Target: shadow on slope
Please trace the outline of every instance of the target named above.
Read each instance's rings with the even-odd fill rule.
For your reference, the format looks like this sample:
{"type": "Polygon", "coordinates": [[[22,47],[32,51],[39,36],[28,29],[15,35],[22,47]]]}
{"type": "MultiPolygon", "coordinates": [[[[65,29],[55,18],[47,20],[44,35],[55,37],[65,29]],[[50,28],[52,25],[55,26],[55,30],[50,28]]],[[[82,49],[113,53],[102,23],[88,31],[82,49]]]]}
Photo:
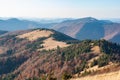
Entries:
{"type": "Polygon", "coordinates": [[[76,38],[80,40],[82,40],[89,39],[96,40],[100,39],[104,37],[104,31],[103,24],[99,22],[93,22],[89,23],[86,23],[82,29],[76,34],[76,38]]]}

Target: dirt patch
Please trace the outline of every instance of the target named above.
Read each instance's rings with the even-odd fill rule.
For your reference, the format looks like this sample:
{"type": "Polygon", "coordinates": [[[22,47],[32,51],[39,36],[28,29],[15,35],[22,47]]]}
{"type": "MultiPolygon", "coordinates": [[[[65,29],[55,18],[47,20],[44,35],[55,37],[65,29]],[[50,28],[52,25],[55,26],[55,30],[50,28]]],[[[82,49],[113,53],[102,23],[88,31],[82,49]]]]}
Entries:
{"type": "Polygon", "coordinates": [[[0,47],[0,54],[4,53],[3,52],[3,51],[0,47]]]}
{"type": "Polygon", "coordinates": [[[3,52],[7,51],[7,48],[3,47],[0,47],[0,54],[5,53],[3,52]]]}
{"type": "Polygon", "coordinates": [[[44,37],[48,37],[52,34],[54,33],[52,31],[42,30],[35,30],[21,35],[16,36],[19,38],[25,38],[31,41],[37,40],[39,38],[44,37]]]}

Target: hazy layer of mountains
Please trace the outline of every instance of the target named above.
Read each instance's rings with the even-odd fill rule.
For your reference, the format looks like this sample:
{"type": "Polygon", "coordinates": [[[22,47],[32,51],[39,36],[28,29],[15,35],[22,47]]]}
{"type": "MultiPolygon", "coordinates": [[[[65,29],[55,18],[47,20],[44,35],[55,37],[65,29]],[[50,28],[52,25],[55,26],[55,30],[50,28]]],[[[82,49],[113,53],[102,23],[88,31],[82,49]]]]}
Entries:
{"type": "Polygon", "coordinates": [[[120,23],[113,22],[108,20],[100,20],[90,17],[85,17],[87,18],[73,19],[58,19],[57,18],[56,23],[52,23],[56,21],[54,20],[48,20],[48,22],[43,20],[43,24],[42,22],[38,20],[34,21],[22,20],[16,19],[14,18],[6,20],[0,20],[0,30],[9,31],[22,30],[36,28],[47,28],[51,29],[51,28],[58,31],[70,36],[77,39],[81,40],[90,39],[94,40],[97,39],[97,40],[100,39],[104,39],[115,42],[120,43],[120,23]]]}
{"type": "Polygon", "coordinates": [[[4,31],[0,30],[0,35],[1,35],[8,32],[9,31],[4,31]]]}
{"type": "Polygon", "coordinates": [[[104,39],[109,40],[111,41],[120,43],[120,25],[119,23],[115,23],[108,20],[98,20],[94,18],[88,17],[86,18],[79,19],[73,20],[68,20],[58,24],[54,26],[53,25],[53,29],[54,29],[70,36],[77,39],[81,40],[90,39],[94,40],[97,39],[97,40],[100,39],[104,39]]]}
{"type": "Polygon", "coordinates": [[[10,19],[4,20],[0,20],[0,30],[9,31],[23,30],[37,28],[43,28],[43,27],[45,28],[49,28],[53,26],[53,24],[56,24],[54,23],[46,23],[46,24],[33,21],[27,20],[21,20],[16,18],[12,18],[10,19]]]}

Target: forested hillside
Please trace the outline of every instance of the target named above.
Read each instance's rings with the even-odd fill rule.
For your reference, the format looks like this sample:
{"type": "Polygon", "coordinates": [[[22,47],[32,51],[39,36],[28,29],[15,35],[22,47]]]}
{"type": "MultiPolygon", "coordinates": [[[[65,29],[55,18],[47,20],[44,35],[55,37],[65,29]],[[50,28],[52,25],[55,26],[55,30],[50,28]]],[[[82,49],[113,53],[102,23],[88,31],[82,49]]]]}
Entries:
{"type": "MultiPolygon", "coordinates": [[[[1,64],[0,68],[0,79],[3,80],[62,80],[60,79],[66,80],[70,78],[74,77],[75,74],[78,74],[79,76],[83,76],[91,74],[100,74],[102,70],[103,74],[105,72],[107,72],[102,69],[101,71],[95,70],[94,72],[86,71],[86,69],[89,69],[97,65],[98,69],[111,64],[111,63],[116,65],[117,64],[118,65],[120,61],[120,45],[119,45],[115,43],[109,42],[105,40],[87,40],[79,41],[68,36],[60,33],[53,30],[45,29],[35,29],[23,34],[2,36],[0,42],[0,66],[1,64]],[[51,49],[46,50],[47,47],[42,44],[47,44],[46,40],[50,38],[54,38],[52,40],[52,44],[57,43],[61,43],[64,45],[54,45],[55,47],[51,49]],[[95,59],[93,60],[91,62],[91,59],[95,59]],[[37,35],[39,32],[39,36],[37,35]],[[43,36],[44,33],[44,38],[43,36]]],[[[116,67],[110,67],[110,70],[106,71],[109,72],[112,70],[116,70],[120,67],[118,66],[114,66],[116,67]]],[[[50,45],[46,45],[49,46],[51,46],[50,45]]]]}

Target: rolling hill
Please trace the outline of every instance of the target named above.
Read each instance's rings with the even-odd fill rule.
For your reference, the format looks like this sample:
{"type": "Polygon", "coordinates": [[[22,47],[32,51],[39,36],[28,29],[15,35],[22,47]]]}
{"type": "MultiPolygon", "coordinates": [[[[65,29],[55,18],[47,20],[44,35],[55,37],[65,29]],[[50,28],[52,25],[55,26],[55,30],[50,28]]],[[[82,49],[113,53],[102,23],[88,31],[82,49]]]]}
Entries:
{"type": "Polygon", "coordinates": [[[85,17],[87,18],[83,18],[74,20],[68,20],[61,22],[63,23],[55,24],[57,25],[53,26],[53,30],[54,29],[58,31],[68,35],[74,38],[81,40],[90,39],[95,40],[104,39],[119,43],[120,43],[119,39],[120,35],[119,37],[120,31],[120,25],[119,23],[115,23],[107,20],[98,20],[94,18],[90,17],[85,17]]]}
{"type": "MultiPolygon", "coordinates": [[[[7,74],[12,72],[25,62],[33,56],[36,55],[41,52],[42,55],[42,52],[40,51],[52,50],[56,49],[58,47],[66,47],[70,45],[70,42],[79,41],[77,40],[72,38],[66,35],[59,32],[53,31],[55,30],[45,29],[32,29],[30,30],[20,31],[10,32],[0,37],[0,65],[3,65],[1,66],[0,67],[0,76],[3,76],[3,74],[7,74]]],[[[12,80],[14,79],[9,79],[12,80]]]]}
{"type": "Polygon", "coordinates": [[[0,66],[1,64],[0,68],[0,80],[62,80],[60,79],[66,80],[73,77],[80,77],[88,75],[95,75],[103,73],[115,71],[119,70],[120,54],[120,45],[106,41],[107,40],[87,40],[79,41],[59,32],[55,31],[51,29],[31,29],[29,30],[13,32],[10,34],[11,32],[0,37],[0,66]],[[92,72],[94,67],[96,67],[94,71],[95,72],[92,72]],[[79,76],[74,76],[77,74],[79,76]],[[90,71],[87,70],[91,70],[91,74],[90,71]]]}

